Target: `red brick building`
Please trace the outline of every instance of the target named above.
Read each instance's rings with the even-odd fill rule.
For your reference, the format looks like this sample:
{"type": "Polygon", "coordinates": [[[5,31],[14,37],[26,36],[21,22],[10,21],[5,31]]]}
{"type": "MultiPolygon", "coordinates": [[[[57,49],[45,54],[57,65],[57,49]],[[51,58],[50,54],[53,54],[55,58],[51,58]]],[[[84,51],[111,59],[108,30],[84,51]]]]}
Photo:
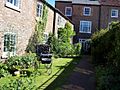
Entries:
{"type": "Polygon", "coordinates": [[[70,18],[73,22],[75,26],[76,36],[74,38],[74,43],[76,43],[81,42],[83,45],[85,52],[89,48],[89,44],[88,43],[92,34],[96,31],[98,30],[107,28],[112,21],[120,21],[120,0],[56,0],[55,5],[55,7],[59,9],[63,14],[64,12],[64,15],[70,18]]]}

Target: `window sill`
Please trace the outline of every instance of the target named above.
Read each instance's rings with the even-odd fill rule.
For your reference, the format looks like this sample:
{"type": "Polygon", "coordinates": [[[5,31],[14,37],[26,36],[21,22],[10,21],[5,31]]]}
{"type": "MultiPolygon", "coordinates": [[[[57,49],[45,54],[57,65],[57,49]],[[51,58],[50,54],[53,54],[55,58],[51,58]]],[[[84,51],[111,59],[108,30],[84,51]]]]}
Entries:
{"type": "Polygon", "coordinates": [[[64,15],[67,16],[73,16],[71,15],[64,15]]]}
{"type": "Polygon", "coordinates": [[[20,8],[13,5],[7,2],[6,2],[5,6],[16,11],[20,12],[22,10],[20,8]]]}
{"type": "Polygon", "coordinates": [[[81,31],[78,33],[82,33],[91,34],[91,32],[81,32],[81,31]]]}
{"type": "Polygon", "coordinates": [[[118,18],[118,16],[111,16],[111,18],[118,18]]]}

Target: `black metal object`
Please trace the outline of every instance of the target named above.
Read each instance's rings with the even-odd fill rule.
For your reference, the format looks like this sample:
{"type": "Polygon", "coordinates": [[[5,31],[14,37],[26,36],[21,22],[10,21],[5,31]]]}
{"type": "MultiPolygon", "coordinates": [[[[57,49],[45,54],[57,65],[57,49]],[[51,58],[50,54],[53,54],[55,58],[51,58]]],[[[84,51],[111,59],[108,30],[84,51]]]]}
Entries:
{"type": "Polygon", "coordinates": [[[42,64],[50,64],[51,62],[52,54],[42,54],[40,55],[42,64]]]}
{"type": "Polygon", "coordinates": [[[44,64],[46,69],[47,69],[46,72],[49,76],[52,72],[52,54],[50,54],[50,46],[46,44],[40,44],[42,45],[37,45],[36,48],[36,52],[38,57],[39,55],[39,58],[42,64],[44,64]]]}
{"type": "Polygon", "coordinates": [[[50,58],[52,58],[52,54],[50,54],[50,46],[46,44],[40,44],[42,45],[37,45],[36,48],[36,52],[39,57],[40,57],[40,62],[41,60],[42,64],[50,64],[52,59],[50,58]]]}

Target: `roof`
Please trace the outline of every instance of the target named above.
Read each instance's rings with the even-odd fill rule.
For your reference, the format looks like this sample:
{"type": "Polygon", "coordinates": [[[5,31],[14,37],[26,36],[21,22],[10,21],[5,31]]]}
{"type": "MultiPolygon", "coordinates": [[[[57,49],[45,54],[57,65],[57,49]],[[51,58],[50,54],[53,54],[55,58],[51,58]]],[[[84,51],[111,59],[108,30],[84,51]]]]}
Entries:
{"type": "Polygon", "coordinates": [[[59,1],[62,2],[72,2],[72,4],[83,4],[96,5],[102,5],[115,6],[120,6],[120,0],[55,0],[59,2],[59,1]]]}
{"type": "Polygon", "coordinates": [[[71,1],[72,2],[74,0],[54,0],[57,1],[69,1],[67,2],[71,1]]]}
{"type": "Polygon", "coordinates": [[[120,0],[99,0],[100,4],[103,5],[116,6],[120,6],[120,0]]]}
{"type": "Polygon", "coordinates": [[[88,0],[72,0],[72,3],[75,4],[87,4],[96,5],[100,5],[99,1],[95,0],[90,0],[92,1],[88,0]]]}
{"type": "Polygon", "coordinates": [[[54,7],[44,0],[39,0],[45,4],[54,11],[58,13],[67,20],[71,23],[73,24],[73,22],[61,12],[61,11],[54,7]]]}

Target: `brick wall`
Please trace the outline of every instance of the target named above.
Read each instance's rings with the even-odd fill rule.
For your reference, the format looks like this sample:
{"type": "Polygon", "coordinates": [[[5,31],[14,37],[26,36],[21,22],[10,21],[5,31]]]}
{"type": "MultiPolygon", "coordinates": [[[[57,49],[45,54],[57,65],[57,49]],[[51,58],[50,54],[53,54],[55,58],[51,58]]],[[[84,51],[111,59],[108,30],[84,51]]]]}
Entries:
{"type": "Polygon", "coordinates": [[[53,28],[54,16],[54,11],[48,7],[48,14],[46,27],[45,32],[48,33],[53,33],[53,28]]]}
{"type": "Polygon", "coordinates": [[[25,51],[26,47],[28,43],[29,38],[30,38],[34,31],[35,27],[35,21],[36,23],[35,19],[36,11],[35,12],[36,8],[36,4],[35,0],[30,0],[29,2],[26,0],[20,0],[22,1],[20,6],[21,8],[20,12],[18,11],[16,11],[5,6],[6,2],[5,1],[7,0],[0,0],[0,44],[1,42],[0,47],[1,47],[0,52],[0,56],[2,56],[3,48],[3,38],[4,38],[3,36],[5,32],[11,32],[16,33],[17,37],[17,51],[16,53],[20,55],[22,55],[25,51]]]}
{"type": "Polygon", "coordinates": [[[101,20],[101,26],[100,24],[101,29],[103,29],[107,28],[109,23],[113,21],[120,21],[120,7],[106,6],[101,6],[101,17],[100,22],[101,20]],[[111,15],[111,9],[117,9],[118,11],[118,18],[112,18],[111,15]]]}
{"type": "Polygon", "coordinates": [[[99,6],[95,6],[83,5],[73,5],[73,11],[72,20],[75,25],[75,31],[77,32],[75,38],[74,39],[74,43],[78,42],[79,40],[79,38],[87,39],[91,37],[92,33],[94,33],[99,27],[98,28],[99,22],[98,24],[99,20],[99,6]],[[81,19],[83,21],[91,21],[92,22],[91,33],[90,34],[86,33],[82,33],[78,32],[80,31],[80,23],[81,19]],[[89,16],[84,16],[83,13],[84,7],[90,7],[91,9],[91,15],[89,16]]]}

